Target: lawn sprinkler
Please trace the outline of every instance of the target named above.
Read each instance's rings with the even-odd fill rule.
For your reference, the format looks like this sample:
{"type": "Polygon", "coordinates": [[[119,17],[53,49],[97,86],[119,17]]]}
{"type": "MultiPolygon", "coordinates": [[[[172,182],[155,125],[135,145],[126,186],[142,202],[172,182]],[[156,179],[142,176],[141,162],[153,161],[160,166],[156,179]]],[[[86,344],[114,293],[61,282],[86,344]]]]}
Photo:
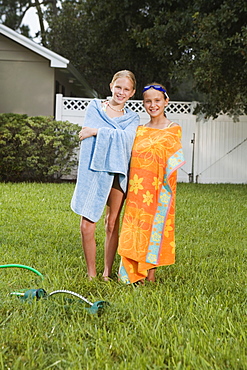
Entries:
{"type": "MultiPolygon", "coordinates": [[[[37,289],[32,289],[24,290],[20,292],[13,292],[9,294],[14,295],[15,295],[23,301],[31,300],[35,299],[38,300],[42,298],[46,299],[56,294],[61,293],[69,294],[74,296],[85,302],[89,305],[92,307],[85,307],[85,308],[89,313],[94,314],[98,313],[98,314],[102,313],[103,309],[107,306],[109,305],[109,303],[105,301],[97,301],[93,303],[88,300],[84,297],[77,293],[67,290],[58,290],[54,291],[49,294],[44,290],[44,289],[41,288],[37,289]]],[[[0,265],[0,268],[10,268],[8,267],[23,268],[29,270],[35,273],[40,276],[43,280],[44,276],[38,271],[31,267],[25,265],[15,264],[9,264],[7,265],[0,265]]]]}
{"type": "Polygon", "coordinates": [[[67,290],[57,290],[53,292],[52,292],[47,296],[50,297],[56,294],[61,293],[65,293],[70,294],[76,297],[90,305],[91,307],[88,308],[88,307],[85,308],[88,312],[92,314],[101,313],[105,307],[109,305],[109,303],[105,301],[97,301],[93,303],[88,300],[84,297],[77,293],[67,290]]]}
{"type": "Polygon", "coordinates": [[[10,295],[14,295],[18,297],[19,298],[24,301],[32,299],[40,300],[38,299],[43,298],[47,296],[47,294],[45,290],[41,288],[37,289],[30,289],[25,291],[19,292],[14,292],[10,293],[10,295]]]}
{"type": "Polygon", "coordinates": [[[101,314],[104,308],[109,305],[109,303],[105,301],[97,301],[93,303],[88,300],[84,297],[79,294],[72,291],[66,290],[58,290],[54,291],[49,294],[48,294],[44,289],[41,288],[37,289],[30,289],[24,292],[13,292],[9,294],[14,295],[18,297],[23,301],[29,301],[34,299],[38,300],[41,298],[46,298],[46,299],[56,294],[61,293],[69,294],[74,296],[85,302],[91,306],[92,307],[85,307],[85,308],[88,312],[92,314],[97,314],[95,313],[101,314]]]}

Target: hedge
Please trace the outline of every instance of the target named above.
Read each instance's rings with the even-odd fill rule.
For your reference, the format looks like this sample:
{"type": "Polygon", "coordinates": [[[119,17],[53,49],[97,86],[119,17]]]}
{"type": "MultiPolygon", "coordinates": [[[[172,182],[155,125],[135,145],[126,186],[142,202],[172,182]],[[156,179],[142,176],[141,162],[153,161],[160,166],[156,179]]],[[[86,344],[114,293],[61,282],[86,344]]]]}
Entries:
{"type": "Polygon", "coordinates": [[[77,162],[77,149],[79,145],[78,134],[80,127],[67,121],[56,121],[51,117],[40,116],[32,117],[21,114],[0,114],[0,181],[38,181],[42,182],[57,181],[64,175],[69,174],[77,162]]]}

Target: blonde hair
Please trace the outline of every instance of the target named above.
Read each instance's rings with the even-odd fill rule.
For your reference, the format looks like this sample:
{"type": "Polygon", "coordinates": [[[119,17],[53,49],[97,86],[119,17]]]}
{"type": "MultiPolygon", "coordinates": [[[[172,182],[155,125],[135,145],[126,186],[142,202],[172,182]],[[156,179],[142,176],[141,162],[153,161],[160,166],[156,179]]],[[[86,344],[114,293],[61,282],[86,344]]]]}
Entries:
{"type": "Polygon", "coordinates": [[[129,79],[132,82],[133,86],[133,90],[136,90],[136,80],[135,76],[131,71],[127,70],[122,70],[117,72],[116,72],[113,77],[111,83],[112,84],[119,78],[125,78],[125,77],[129,79]]]}

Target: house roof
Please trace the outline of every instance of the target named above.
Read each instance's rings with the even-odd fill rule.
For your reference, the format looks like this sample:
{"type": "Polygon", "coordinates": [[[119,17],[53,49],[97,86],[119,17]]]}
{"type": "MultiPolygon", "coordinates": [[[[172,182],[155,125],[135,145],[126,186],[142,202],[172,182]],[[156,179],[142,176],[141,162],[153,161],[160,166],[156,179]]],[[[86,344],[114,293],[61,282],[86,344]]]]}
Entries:
{"type": "Polygon", "coordinates": [[[97,97],[97,92],[90,87],[85,79],[76,69],[70,62],[69,60],[54,52],[40,45],[28,38],[20,34],[6,26],[0,23],[0,33],[12,40],[32,51],[45,58],[50,61],[50,67],[57,68],[63,70],[70,76],[74,77],[78,82],[81,85],[89,91],[91,91],[91,96],[97,97]]]}
{"type": "Polygon", "coordinates": [[[0,24],[0,33],[16,42],[25,47],[49,60],[50,60],[50,65],[51,67],[60,68],[67,68],[68,64],[69,64],[69,60],[50,50],[36,43],[30,39],[20,34],[6,26],[2,24],[0,24]]]}

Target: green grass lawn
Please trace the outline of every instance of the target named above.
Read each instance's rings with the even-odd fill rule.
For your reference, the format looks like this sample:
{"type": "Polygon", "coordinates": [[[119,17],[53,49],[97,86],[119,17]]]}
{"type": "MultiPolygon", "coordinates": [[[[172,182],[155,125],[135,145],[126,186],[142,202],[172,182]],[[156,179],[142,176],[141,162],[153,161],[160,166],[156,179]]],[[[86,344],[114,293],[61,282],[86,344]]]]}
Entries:
{"type": "MultiPolygon", "coordinates": [[[[226,185],[178,184],[176,220],[176,265],[159,268],[157,272],[157,282],[137,287],[123,285],[117,281],[118,255],[114,267],[113,281],[103,282],[100,277],[91,282],[87,281],[85,264],[80,242],[79,217],[70,210],[70,201],[75,184],[1,184],[0,188],[1,217],[0,222],[1,259],[0,265],[16,263],[31,266],[45,275],[43,280],[36,274],[30,271],[16,268],[0,269],[0,369],[103,369],[107,370],[190,369],[196,370],[211,369],[247,369],[246,309],[247,205],[247,185],[226,185]],[[89,314],[86,309],[87,305],[72,297],[62,294],[38,301],[24,302],[8,293],[31,288],[43,288],[49,293],[58,289],[72,290],[94,302],[102,299],[111,303],[101,316],[89,314]]],[[[104,228],[102,218],[97,227],[97,268],[102,274],[103,264],[104,228]]]]}

